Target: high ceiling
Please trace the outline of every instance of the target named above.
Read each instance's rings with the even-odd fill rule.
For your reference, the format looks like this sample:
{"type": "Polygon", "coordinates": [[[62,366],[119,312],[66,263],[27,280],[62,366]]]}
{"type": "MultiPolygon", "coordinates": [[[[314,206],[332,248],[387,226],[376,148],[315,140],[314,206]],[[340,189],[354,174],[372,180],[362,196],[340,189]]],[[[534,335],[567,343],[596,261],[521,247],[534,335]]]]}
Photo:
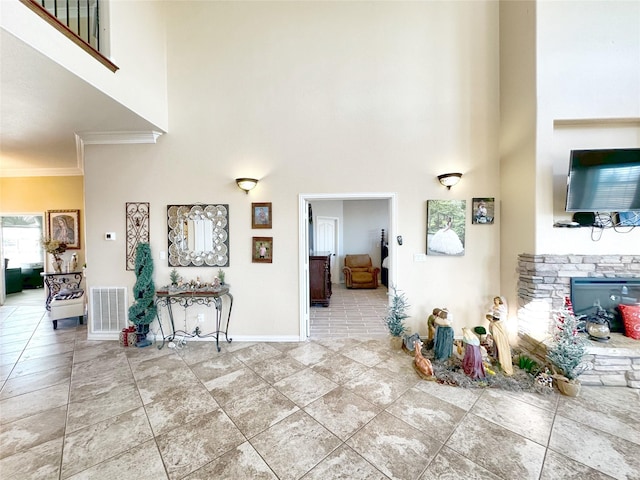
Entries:
{"type": "Polygon", "coordinates": [[[0,176],[17,176],[83,174],[76,150],[76,133],[89,132],[133,132],[157,130],[153,125],[4,30],[0,28],[0,176]]]}

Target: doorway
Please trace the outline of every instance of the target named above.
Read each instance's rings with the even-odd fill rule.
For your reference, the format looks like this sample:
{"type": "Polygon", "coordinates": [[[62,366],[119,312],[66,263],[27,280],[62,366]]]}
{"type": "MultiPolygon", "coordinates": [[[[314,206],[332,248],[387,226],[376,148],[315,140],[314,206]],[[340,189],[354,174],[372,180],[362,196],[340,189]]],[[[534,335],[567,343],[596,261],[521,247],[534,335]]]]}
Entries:
{"type": "MultiPolygon", "coordinates": [[[[330,200],[338,201],[357,200],[386,200],[388,207],[388,238],[393,238],[397,229],[397,202],[395,193],[376,193],[356,194],[299,194],[299,296],[300,300],[299,309],[300,326],[299,331],[301,341],[306,341],[310,335],[310,310],[309,285],[309,254],[311,250],[317,250],[314,240],[314,230],[311,223],[312,218],[309,213],[311,203],[330,200]]],[[[395,243],[389,242],[389,284],[395,284],[396,271],[394,267],[396,251],[395,243]]]]}
{"type": "Polygon", "coordinates": [[[37,288],[41,286],[42,279],[39,274],[43,271],[44,255],[41,243],[43,236],[43,214],[25,215],[2,214],[0,218],[0,257],[3,263],[2,273],[2,282],[0,282],[0,304],[5,304],[6,295],[22,292],[23,288],[37,288]]]}
{"type": "Polygon", "coordinates": [[[316,252],[328,252],[331,256],[331,277],[336,283],[340,277],[336,259],[340,257],[339,244],[339,219],[335,217],[330,217],[318,216],[316,220],[316,225],[314,233],[315,237],[314,243],[316,252]]]}

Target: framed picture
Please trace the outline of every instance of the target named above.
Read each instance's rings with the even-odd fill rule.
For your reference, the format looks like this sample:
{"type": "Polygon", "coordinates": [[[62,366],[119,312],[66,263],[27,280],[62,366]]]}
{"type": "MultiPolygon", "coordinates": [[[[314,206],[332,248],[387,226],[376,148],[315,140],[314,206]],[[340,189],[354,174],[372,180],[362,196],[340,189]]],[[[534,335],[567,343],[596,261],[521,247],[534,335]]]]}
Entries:
{"type": "Polygon", "coordinates": [[[427,220],[426,251],[427,255],[463,256],[465,252],[465,234],[466,200],[429,200],[427,203],[427,220]]]}
{"type": "Polygon", "coordinates": [[[67,249],[81,249],[80,236],[80,226],[79,222],[80,214],[80,210],[50,210],[45,213],[46,221],[46,234],[49,239],[56,240],[67,245],[67,249]]]}
{"type": "Polygon", "coordinates": [[[252,263],[272,263],[273,253],[273,237],[252,237],[252,263]]]}
{"type": "Polygon", "coordinates": [[[252,228],[257,229],[272,229],[272,203],[252,203],[252,228]]]}
{"type": "Polygon", "coordinates": [[[495,203],[494,198],[490,198],[472,198],[472,224],[482,224],[486,225],[494,223],[495,213],[495,203]]]}

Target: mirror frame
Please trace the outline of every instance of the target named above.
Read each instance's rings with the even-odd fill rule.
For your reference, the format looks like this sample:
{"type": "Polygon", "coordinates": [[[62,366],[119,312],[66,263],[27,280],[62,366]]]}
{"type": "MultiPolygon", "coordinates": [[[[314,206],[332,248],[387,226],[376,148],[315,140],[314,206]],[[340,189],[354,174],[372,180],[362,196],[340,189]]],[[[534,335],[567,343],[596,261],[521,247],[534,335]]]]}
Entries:
{"type": "Polygon", "coordinates": [[[230,251],[229,246],[229,204],[189,204],[187,205],[167,205],[168,245],[168,265],[174,267],[225,267],[229,266],[230,251]],[[214,221],[213,235],[214,239],[213,251],[195,252],[179,248],[183,238],[182,224],[188,219],[209,219],[214,221]]]}

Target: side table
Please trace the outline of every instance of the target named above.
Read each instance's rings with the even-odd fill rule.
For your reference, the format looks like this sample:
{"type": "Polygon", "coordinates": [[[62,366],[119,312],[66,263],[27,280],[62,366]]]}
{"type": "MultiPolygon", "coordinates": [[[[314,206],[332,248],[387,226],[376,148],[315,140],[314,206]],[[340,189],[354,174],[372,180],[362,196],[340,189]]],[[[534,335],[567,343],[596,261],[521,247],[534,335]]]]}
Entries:
{"type": "Polygon", "coordinates": [[[228,330],[233,302],[233,297],[229,291],[229,287],[225,286],[219,291],[200,290],[190,291],[182,291],[174,293],[167,291],[156,291],[156,305],[158,308],[158,320],[163,339],[162,344],[157,347],[161,349],[167,341],[173,341],[177,334],[189,337],[197,337],[201,338],[210,337],[215,337],[217,352],[221,350],[219,343],[220,335],[224,334],[227,342],[231,343],[232,339],[228,337],[228,330]],[[215,309],[215,318],[216,330],[207,334],[203,334],[198,326],[191,332],[187,332],[183,330],[176,330],[175,325],[172,306],[177,304],[185,309],[193,305],[205,305],[208,307],[213,306],[215,309]],[[160,307],[166,307],[169,315],[171,332],[165,336],[161,320],[159,316],[159,311],[160,307]],[[223,321],[223,297],[230,298],[229,309],[226,316],[226,324],[224,330],[221,329],[223,321]]]}

